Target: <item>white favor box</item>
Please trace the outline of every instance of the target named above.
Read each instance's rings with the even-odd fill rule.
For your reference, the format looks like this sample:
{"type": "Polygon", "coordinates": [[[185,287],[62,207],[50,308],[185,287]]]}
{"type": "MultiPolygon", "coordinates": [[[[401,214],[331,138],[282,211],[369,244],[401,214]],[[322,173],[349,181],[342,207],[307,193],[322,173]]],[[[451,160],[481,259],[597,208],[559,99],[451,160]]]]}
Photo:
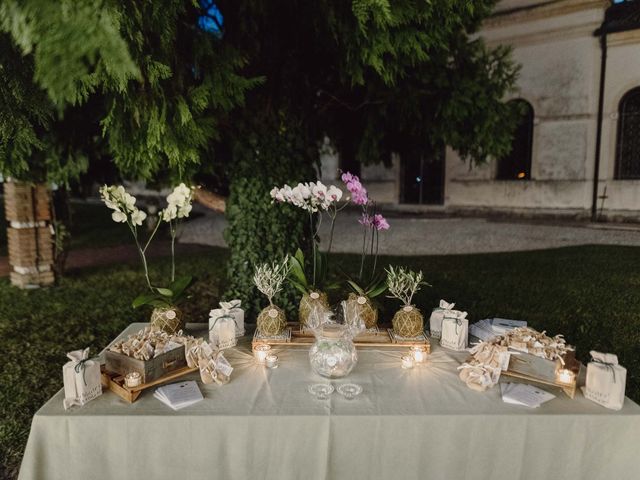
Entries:
{"type": "Polygon", "coordinates": [[[591,351],[592,361],[588,363],[587,367],[586,382],[583,392],[586,398],[609,409],[620,410],[624,404],[626,381],[626,369],[618,364],[617,356],[613,354],[607,354],[595,351],[591,351]]]}
{"type": "Polygon", "coordinates": [[[467,348],[468,338],[468,321],[466,318],[466,312],[464,312],[464,317],[462,318],[445,315],[445,316],[442,322],[442,329],[440,341],[440,345],[446,348],[458,351],[464,350],[467,348]]]}
{"type": "Polygon", "coordinates": [[[88,360],[89,348],[70,352],[66,356],[71,360],[63,366],[63,377],[65,398],[63,404],[65,410],[74,405],[81,406],[101,395],[102,391],[100,365],[98,361],[88,360]]]}
{"type": "Polygon", "coordinates": [[[442,324],[445,314],[452,317],[463,318],[467,317],[465,312],[454,310],[455,304],[446,302],[445,300],[441,299],[438,307],[432,310],[429,322],[430,324],[430,336],[433,338],[441,338],[442,324]]]}

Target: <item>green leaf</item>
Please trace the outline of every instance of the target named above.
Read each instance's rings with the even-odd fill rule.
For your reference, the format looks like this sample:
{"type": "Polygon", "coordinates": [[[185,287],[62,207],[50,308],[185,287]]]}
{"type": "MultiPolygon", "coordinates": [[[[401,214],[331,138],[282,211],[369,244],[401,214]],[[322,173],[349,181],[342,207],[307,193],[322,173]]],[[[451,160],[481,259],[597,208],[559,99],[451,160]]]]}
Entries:
{"type": "Polygon", "coordinates": [[[307,288],[301,284],[292,279],[290,279],[290,283],[299,291],[304,295],[304,294],[308,293],[308,288],[307,288]]]}
{"type": "Polygon", "coordinates": [[[158,294],[154,293],[145,293],[140,295],[133,300],[132,305],[133,308],[137,308],[144,305],[151,304],[152,301],[157,299],[159,298],[158,294]]]}
{"type": "Polygon", "coordinates": [[[173,297],[179,297],[191,284],[193,280],[193,276],[183,276],[178,278],[169,286],[169,290],[173,291],[173,297]]]}
{"type": "Polygon", "coordinates": [[[378,296],[384,292],[387,288],[387,284],[384,281],[377,285],[375,285],[365,294],[370,298],[374,298],[378,296]]]}
{"type": "Polygon", "coordinates": [[[297,258],[291,256],[290,261],[291,270],[290,268],[290,276],[292,276],[300,283],[305,286],[309,286],[305,275],[304,270],[302,265],[297,258]]]}
{"type": "Polygon", "coordinates": [[[294,257],[300,264],[300,265],[304,266],[305,262],[304,254],[300,248],[298,248],[295,253],[294,257]]]}
{"type": "Polygon", "coordinates": [[[155,288],[162,296],[171,298],[172,296],[173,298],[173,291],[167,288],[159,287],[155,287],[155,288]]]}
{"type": "Polygon", "coordinates": [[[361,295],[365,295],[365,294],[364,290],[353,281],[351,280],[347,280],[347,283],[353,288],[355,292],[361,295]]]}

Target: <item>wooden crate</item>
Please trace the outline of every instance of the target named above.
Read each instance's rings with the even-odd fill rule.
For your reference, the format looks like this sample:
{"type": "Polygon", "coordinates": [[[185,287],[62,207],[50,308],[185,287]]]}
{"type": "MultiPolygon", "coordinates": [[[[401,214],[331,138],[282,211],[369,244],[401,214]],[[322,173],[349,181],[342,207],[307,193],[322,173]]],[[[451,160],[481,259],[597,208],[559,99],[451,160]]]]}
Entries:
{"type": "MultiPolygon", "coordinates": [[[[424,346],[429,354],[431,349],[429,340],[424,333],[420,340],[398,340],[391,332],[391,328],[384,328],[380,327],[376,332],[368,331],[360,334],[354,339],[354,343],[357,348],[394,349],[408,348],[412,346],[424,346]]],[[[267,344],[280,347],[298,347],[306,345],[309,346],[315,342],[315,337],[311,331],[301,329],[299,323],[289,323],[287,328],[290,332],[290,335],[284,335],[283,338],[260,338],[255,333],[253,339],[252,346],[259,344],[267,344]]]]}
{"type": "Polygon", "coordinates": [[[106,371],[123,376],[130,372],[139,372],[142,378],[142,383],[149,383],[169,374],[174,371],[179,370],[187,366],[184,346],[182,344],[177,348],[173,349],[147,361],[136,359],[124,354],[107,350],[105,354],[105,367],[106,371]]]}
{"type": "Polygon", "coordinates": [[[519,353],[510,355],[509,369],[502,372],[501,379],[518,383],[530,383],[560,388],[568,396],[573,399],[576,393],[581,364],[576,360],[574,352],[568,352],[563,359],[564,361],[564,367],[559,360],[557,361],[552,361],[526,353],[519,353]],[[572,384],[563,383],[556,381],[556,370],[559,368],[565,368],[574,372],[574,380],[572,384]]]}
{"type": "Polygon", "coordinates": [[[51,220],[50,201],[49,190],[45,184],[33,184],[9,181],[4,183],[5,214],[7,221],[22,222],[30,222],[47,221],[51,220]]]}
{"type": "Polygon", "coordinates": [[[124,376],[113,372],[109,372],[103,367],[101,373],[102,373],[101,380],[103,388],[108,389],[129,403],[135,402],[144,390],[151,388],[156,386],[179,378],[193,372],[198,371],[197,367],[190,368],[186,367],[175,370],[153,381],[147,382],[135,387],[127,387],[124,383],[124,376]]]}

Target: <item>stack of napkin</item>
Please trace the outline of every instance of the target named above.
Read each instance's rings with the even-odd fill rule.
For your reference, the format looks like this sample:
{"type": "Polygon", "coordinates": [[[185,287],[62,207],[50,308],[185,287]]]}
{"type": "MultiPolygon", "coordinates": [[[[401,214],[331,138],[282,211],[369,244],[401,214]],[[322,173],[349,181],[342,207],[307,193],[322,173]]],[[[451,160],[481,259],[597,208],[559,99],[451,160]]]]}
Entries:
{"type": "Polygon", "coordinates": [[[204,399],[196,381],[184,381],[160,387],[154,392],[154,397],[170,407],[174,410],[178,410],[194,404],[204,399]]]}
{"type": "Polygon", "coordinates": [[[524,406],[531,408],[537,408],[543,403],[556,397],[552,394],[532,385],[517,383],[501,383],[502,400],[506,403],[524,406]]]}

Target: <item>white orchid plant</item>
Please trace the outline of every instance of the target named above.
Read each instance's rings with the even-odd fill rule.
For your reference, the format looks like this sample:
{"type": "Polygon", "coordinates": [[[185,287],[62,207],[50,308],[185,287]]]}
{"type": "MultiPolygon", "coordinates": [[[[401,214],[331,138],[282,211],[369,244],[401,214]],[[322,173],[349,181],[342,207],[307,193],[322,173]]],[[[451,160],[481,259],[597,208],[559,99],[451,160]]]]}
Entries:
{"type": "Polygon", "coordinates": [[[324,289],[328,265],[329,256],[331,252],[335,223],[338,212],[347,205],[338,206],[343,194],[340,188],[334,185],[328,186],[319,181],[317,182],[300,183],[296,186],[292,187],[286,184],[282,188],[275,187],[271,190],[270,195],[274,202],[289,204],[307,211],[309,215],[310,230],[312,234],[312,249],[313,253],[312,266],[312,272],[306,272],[304,254],[299,248],[294,256],[290,257],[291,284],[303,293],[324,289]],[[324,253],[319,251],[319,240],[318,235],[324,212],[330,218],[331,224],[327,251],[324,253]]]}
{"type": "Polygon", "coordinates": [[[403,302],[403,306],[410,306],[414,295],[420,290],[422,286],[431,286],[423,280],[423,275],[422,271],[416,272],[402,267],[394,268],[391,264],[387,270],[387,285],[389,293],[389,298],[396,298],[403,302]]]}
{"type": "Polygon", "coordinates": [[[142,226],[148,216],[146,212],[136,207],[136,198],[127,192],[123,186],[104,186],[100,188],[101,199],[107,207],[113,211],[111,215],[114,222],[127,224],[132,234],[143,265],[147,285],[150,291],[137,297],[133,302],[134,308],[148,304],[157,307],[173,307],[186,297],[185,292],[192,282],[191,275],[175,279],[175,241],[179,222],[183,219],[188,217],[192,209],[194,188],[181,183],[166,197],[167,205],[160,213],[154,229],[143,244],[138,227],[142,226]],[[162,222],[168,225],[171,237],[171,284],[167,287],[159,287],[153,285],[150,278],[146,253],[162,222]]]}

